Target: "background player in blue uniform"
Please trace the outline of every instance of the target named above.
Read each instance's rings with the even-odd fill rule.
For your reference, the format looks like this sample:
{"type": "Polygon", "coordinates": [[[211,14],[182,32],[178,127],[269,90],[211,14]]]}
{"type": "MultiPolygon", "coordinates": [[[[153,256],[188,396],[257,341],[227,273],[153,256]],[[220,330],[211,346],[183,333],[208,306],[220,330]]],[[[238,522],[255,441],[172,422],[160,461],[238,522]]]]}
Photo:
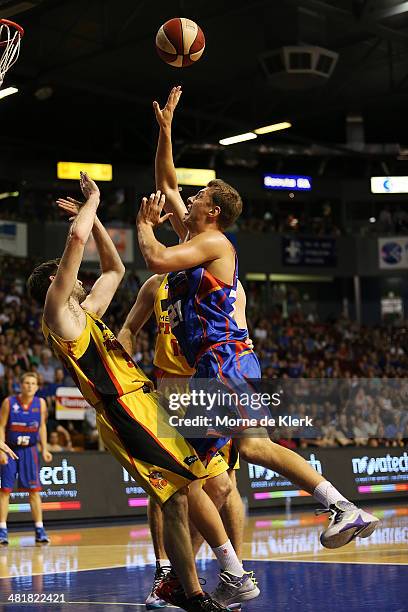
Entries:
{"type": "MultiPolygon", "coordinates": [[[[242,380],[246,376],[253,378],[261,377],[256,355],[242,343],[243,331],[238,328],[232,316],[236,288],[237,264],[235,251],[223,232],[236,221],[242,210],[242,199],[233,188],[219,180],[212,181],[188,201],[187,211],[179,193],[172,153],[171,128],[173,113],[181,94],[181,87],[175,87],[171,92],[166,106],[161,110],[156,102],[154,106],[160,128],[159,143],[156,158],[157,187],[165,192],[169,199],[168,213],[161,217],[166,198],[159,190],[148,198],[143,198],[137,221],[139,244],[148,268],[157,273],[180,272],[169,276],[169,292],[172,305],[171,314],[172,330],[189,362],[193,362],[201,378],[217,379],[225,383],[242,380]],[[171,247],[161,244],[154,235],[154,228],[167,220],[172,213],[190,236],[187,242],[171,247]]],[[[368,537],[379,523],[377,518],[358,508],[341,495],[339,491],[296,453],[274,443],[268,437],[259,437],[255,430],[254,435],[234,439],[242,458],[250,462],[276,471],[315,497],[330,514],[330,524],[321,537],[322,544],[330,549],[343,546],[356,537],[368,537]]],[[[230,590],[227,578],[212,596],[220,603],[228,605],[230,591],[242,588],[235,580],[230,590]]],[[[208,457],[216,447],[211,440],[206,440],[208,457]]],[[[201,439],[199,451],[204,451],[201,439]]]]}
{"type": "Polygon", "coordinates": [[[47,413],[45,400],[34,396],[38,389],[37,374],[28,372],[21,376],[21,394],[14,396],[9,396],[3,401],[0,412],[0,441],[7,444],[15,453],[16,458],[0,450],[0,475],[1,479],[0,500],[0,544],[8,545],[7,520],[10,494],[14,487],[16,479],[18,491],[28,491],[32,515],[35,526],[35,540],[39,543],[48,543],[49,539],[44,529],[43,525],[40,490],[39,467],[37,444],[40,440],[43,460],[49,463],[52,459],[52,455],[47,449],[46,417],[47,413]]]}

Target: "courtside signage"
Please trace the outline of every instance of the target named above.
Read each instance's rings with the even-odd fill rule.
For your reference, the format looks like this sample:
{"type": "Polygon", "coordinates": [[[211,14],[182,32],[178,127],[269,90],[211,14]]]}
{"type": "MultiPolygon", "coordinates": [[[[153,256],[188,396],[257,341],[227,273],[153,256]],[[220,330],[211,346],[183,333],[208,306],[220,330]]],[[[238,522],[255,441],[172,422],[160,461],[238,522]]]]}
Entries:
{"type": "Polygon", "coordinates": [[[305,191],[310,191],[312,188],[312,180],[310,176],[291,175],[269,174],[265,174],[263,180],[263,184],[265,188],[275,190],[305,191]]]}
{"type": "Polygon", "coordinates": [[[92,179],[96,181],[112,181],[113,172],[111,164],[90,163],[74,162],[57,162],[57,178],[65,180],[78,180],[81,172],[87,172],[92,179]]]}
{"type": "Polygon", "coordinates": [[[176,172],[178,184],[182,185],[197,186],[205,186],[212,180],[216,179],[216,174],[215,170],[207,169],[183,168],[175,168],[176,172]]]}
{"type": "Polygon", "coordinates": [[[371,193],[386,193],[390,194],[401,193],[408,193],[408,176],[385,176],[381,177],[371,177],[371,193]]]}

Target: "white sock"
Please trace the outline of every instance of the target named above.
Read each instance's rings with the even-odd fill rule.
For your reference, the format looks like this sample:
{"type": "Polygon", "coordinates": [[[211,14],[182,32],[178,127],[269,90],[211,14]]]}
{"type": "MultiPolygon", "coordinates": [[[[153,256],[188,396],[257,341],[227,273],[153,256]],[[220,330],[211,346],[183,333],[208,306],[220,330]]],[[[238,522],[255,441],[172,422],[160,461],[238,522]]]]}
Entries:
{"type": "Polygon", "coordinates": [[[156,563],[159,563],[159,566],[162,567],[169,567],[171,564],[169,560],[167,559],[156,559],[156,563]]]}
{"type": "Polygon", "coordinates": [[[238,558],[230,540],[226,540],[228,541],[222,546],[217,547],[212,549],[218,561],[222,571],[227,571],[235,576],[239,577],[243,576],[245,572],[241,563],[238,558]]]}
{"type": "Polygon", "coordinates": [[[35,528],[43,528],[43,521],[37,521],[39,522],[35,522],[35,528]]]}
{"type": "Polygon", "coordinates": [[[328,481],[323,481],[314,489],[313,495],[317,501],[323,505],[327,508],[332,504],[334,504],[338,501],[344,501],[350,503],[348,499],[341,495],[339,491],[328,481]]]}
{"type": "Polygon", "coordinates": [[[5,522],[0,522],[0,529],[7,529],[7,523],[5,522]]]}

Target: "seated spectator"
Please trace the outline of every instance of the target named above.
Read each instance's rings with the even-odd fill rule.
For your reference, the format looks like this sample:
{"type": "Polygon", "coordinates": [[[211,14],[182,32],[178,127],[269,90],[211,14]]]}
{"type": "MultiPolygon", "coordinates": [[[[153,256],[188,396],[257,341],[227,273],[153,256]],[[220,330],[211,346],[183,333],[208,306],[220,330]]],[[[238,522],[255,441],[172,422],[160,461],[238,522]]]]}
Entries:
{"type": "Polygon", "coordinates": [[[354,441],[356,446],[366,446],[368,442],[368,438],[367,431],[365,426],[365,422],[362,417],[357,418],[353,427],[354,441]]]}
{"type": "Polygon", "coordinates": [[[72,449],[71,439],[69,435],[65,436],[62,432],[60,432],[64,441],[64,445],[61,445],[60,440],[60,433],[56,430],[50,433],[47,446],[50,452],[70,452],[72,449]]]}
{"type": "Polygon", "coordinates": [[[41,353],[40,363],[37,369],[38,373],[42,375],[45,383],[53,383],[55,376],[55,368],[51,362],[51,351],[48,349],[43,349],[41,353]]]}
{"type": "Polygon", "coordinates": [[[50,433],[48,442],[47,447],[50,452],[60,452],[63,450],[61,445],[59,443],[59,439],[58,432],[54,431],[50,433]]]}

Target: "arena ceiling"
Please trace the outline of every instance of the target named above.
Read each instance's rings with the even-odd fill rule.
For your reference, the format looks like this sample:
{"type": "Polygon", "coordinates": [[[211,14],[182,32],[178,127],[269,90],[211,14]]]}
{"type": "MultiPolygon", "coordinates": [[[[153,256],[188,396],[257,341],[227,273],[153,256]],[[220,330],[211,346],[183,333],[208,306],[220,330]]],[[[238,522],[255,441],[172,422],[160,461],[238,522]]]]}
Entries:
{"type": "Polygon", "coordinates": [[[401,0],[159,0],[0,0],[0,16],[19,21],[26,31],[19,60],[7,76],[4,86],[18,86],[20,93],[0,101],[1,151],[21,150],[46,156],[134,160],[151,163],[156,134],[151,102],[154,98],[164,101],[172,84],[182,84],[184,91],[176,124],[177,154],[188,160],[189,153],[198,150],[217,151],[218,139],[284,120],[293,122],[293,129],[230,148],[229,154],[249,159],[259,147],[272,153],[325,151],[329,154],[345,154],[353,132],[347,135],[346,116],[361,116],[364,121],[364,134],[357,132],[354,155],[369,155],[384,151],[384,146],[371,149],[366,145],[399,143],[400,147],[388,147],[392,154],[404,158],[404,145],[408,143],[407,111],[408,103],[408,3],[401,0]],[[154,44],[155,34],[161,23],[174,16],[186,16],[197,21],[204,31],[207,43],[205,54],[196,65],[183,69],[170,68],[157,57],[154,44]],[[300,43],[316,45],[338,53],[338,62],[330,78],[290,79],[268,76],[263,62],[276,48],[300,43]]]}

